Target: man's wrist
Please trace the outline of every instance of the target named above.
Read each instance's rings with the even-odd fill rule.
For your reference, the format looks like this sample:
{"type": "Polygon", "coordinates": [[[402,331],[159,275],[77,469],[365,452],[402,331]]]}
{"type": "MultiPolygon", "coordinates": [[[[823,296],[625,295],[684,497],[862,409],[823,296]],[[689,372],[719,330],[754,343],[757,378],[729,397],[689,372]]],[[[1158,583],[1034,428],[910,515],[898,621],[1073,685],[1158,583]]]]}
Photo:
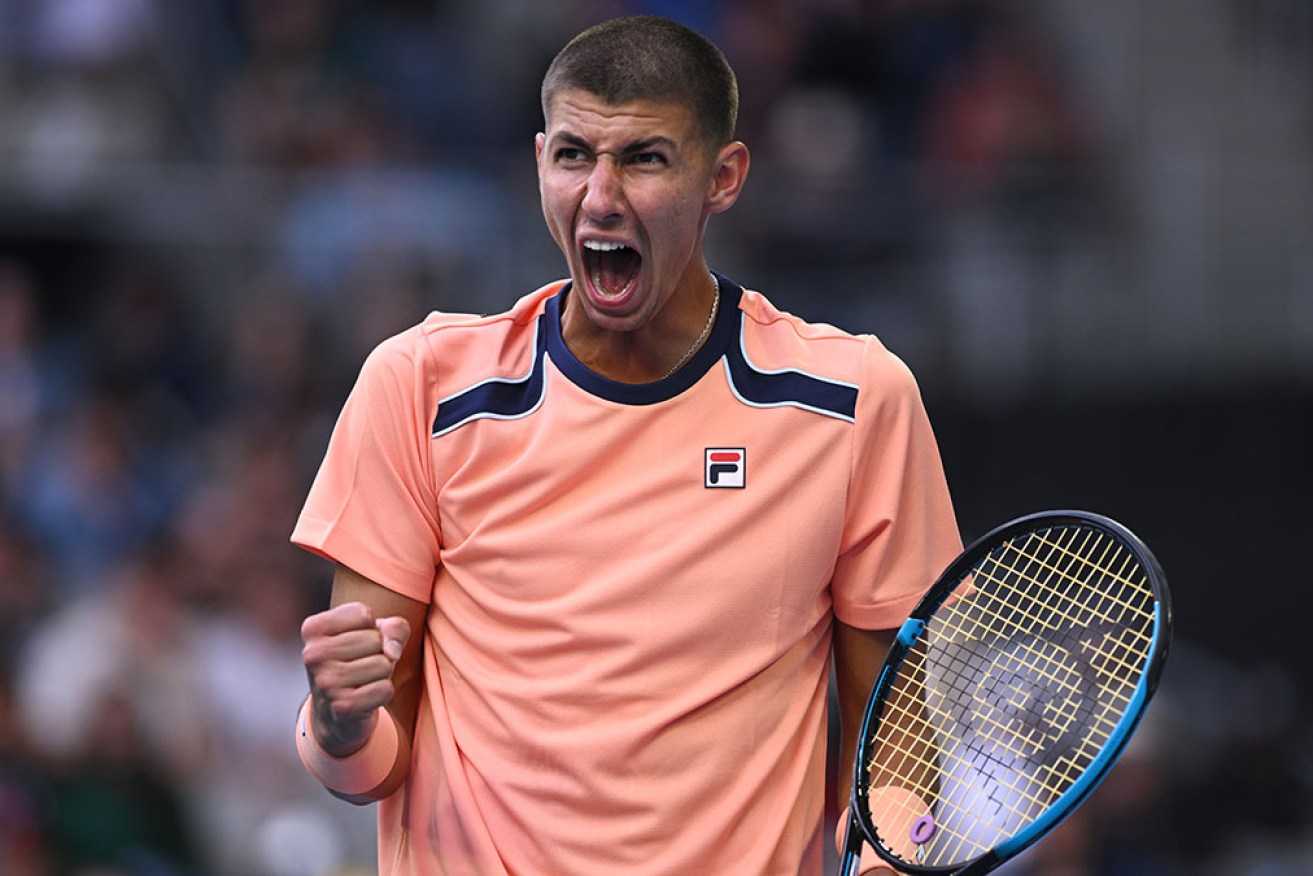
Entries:
{"type": "Polygon", "coordinates": [[[376,711],[377,718],[372,732],[360,748],[344,756],[336,756],[323,749],[315,735],[311,700],[307,698],[298,715],[296,735],[298,753],[306,769],[328,789],[338,794],[353,797],[366,795],[380,786],[393,771],[400,748],[400,736],[397,726],[386,708],[381,707],[376,711]]]}

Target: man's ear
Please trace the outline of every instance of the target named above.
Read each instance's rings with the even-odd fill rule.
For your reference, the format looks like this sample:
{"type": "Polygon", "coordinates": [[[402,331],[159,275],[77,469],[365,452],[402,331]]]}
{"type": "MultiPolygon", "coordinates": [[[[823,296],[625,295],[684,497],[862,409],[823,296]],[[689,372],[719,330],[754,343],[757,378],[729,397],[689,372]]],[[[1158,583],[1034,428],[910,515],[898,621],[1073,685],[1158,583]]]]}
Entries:
{"type": "Polygon", "coordinates": [[[733,141],[719,149],[714,165],[706,203],[709,213],[719,213],[729,209],[737,201],[747,178],[750,162],[750,156],[747,146],[740,141],[733,141]]]}
{"type": "Polygon", "coordinates": [[[545,142],[545,132],[538,132],[535,137],[535,160],[538,176],[541,181],[542,175],[542,159],[545,142]]]}

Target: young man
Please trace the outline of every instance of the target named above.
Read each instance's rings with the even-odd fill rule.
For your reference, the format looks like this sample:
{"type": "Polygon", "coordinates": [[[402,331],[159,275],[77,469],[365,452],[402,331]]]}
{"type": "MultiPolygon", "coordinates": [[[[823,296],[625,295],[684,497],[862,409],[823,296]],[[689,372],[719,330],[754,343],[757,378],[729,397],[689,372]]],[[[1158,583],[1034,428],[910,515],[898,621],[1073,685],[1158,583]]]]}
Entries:
{"type": "Polygon", "coordinates": [[[385,874],[814,873],[821,869],[827,689],[832,653],[841,695],[844,762],[851,763],[860,711],[891,632],[961,546],[936,446],[912,376],[877,340],[803,322],[708,268],[702,245],[708,219],[734,205],[748,174],[749,152],[733,138],[738,86],[719,51],[696,33],[664,19],[634,16],[586,30],[559,53],[542,84],[545,128],[535,142],[544,217],[569,266],[570,280],[544,286],[502,314],[486,317],[438,314],[378,346],[347,402],[292,540],[336,562],[332,607],[302,625],[311,695],[298,720],[298,743],[306,764],[335,794],[356,802],[379,801],[380,871],[385,874]]]}

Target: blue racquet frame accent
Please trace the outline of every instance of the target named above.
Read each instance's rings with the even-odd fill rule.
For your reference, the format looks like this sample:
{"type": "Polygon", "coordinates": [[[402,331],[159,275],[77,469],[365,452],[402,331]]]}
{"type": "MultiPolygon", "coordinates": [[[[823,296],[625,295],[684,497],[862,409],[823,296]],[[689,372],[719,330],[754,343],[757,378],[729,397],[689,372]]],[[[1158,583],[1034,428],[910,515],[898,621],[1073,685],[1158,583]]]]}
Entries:
{"type": "Polygon", "coordinates": [[[904,622],[900,628],[896,636],[897,641],[903,648],[910,648],[920,636],[926,625],[925,620],[913,618],[904,622]]]}

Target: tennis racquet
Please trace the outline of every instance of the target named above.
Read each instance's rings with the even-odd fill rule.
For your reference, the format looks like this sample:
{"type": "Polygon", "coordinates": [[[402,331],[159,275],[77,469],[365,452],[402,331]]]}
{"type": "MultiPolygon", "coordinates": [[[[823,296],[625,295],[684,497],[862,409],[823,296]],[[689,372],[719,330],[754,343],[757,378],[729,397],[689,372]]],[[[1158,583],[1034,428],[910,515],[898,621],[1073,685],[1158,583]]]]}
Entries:
{"type": "Polygon", "coordinates": [[[1082,803],[1108,772],[1136,728],[1157,685],[1171,639],[1170,595],[1159,565],[1142,542],[1117,522],[1088,512],[1062,511],[1028,515],[999,527],[972,544],[940,576],[898,632],[871,693],[859,738],[850,811],[839,874],[854,876],[864,844],[870,844],[885,862],[905,873],[980,876],[1030,847],[1082,803]]]}

